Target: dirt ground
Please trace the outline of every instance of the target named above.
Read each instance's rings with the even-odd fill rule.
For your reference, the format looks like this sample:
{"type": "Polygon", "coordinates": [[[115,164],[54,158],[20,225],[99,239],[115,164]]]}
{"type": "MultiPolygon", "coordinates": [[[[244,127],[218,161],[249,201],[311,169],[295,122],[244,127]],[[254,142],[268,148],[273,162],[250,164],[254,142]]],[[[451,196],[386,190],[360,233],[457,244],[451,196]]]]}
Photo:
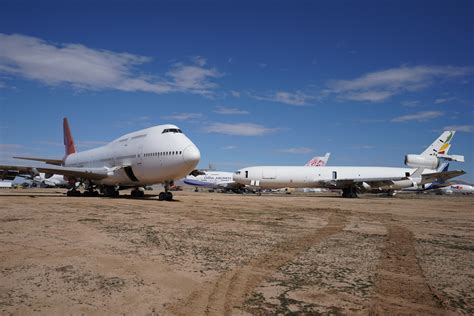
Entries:
{"type": "Polygon", "coordinates": [[[211,193],[177,192],[173,202],[161,202],[150,195],[143,199],[82,197],[66,197],[63,191],[54,189],[40,190],[0,190],[0,314],[126,314],[143,315],[346,314],[367,315],[410,314],[417,315],[474,314],[474,197],[460,196],[424,196],[406,195],[389,198],[366,195],[358,199],[344,199],[331,195],[242,195],[211,193]]]}

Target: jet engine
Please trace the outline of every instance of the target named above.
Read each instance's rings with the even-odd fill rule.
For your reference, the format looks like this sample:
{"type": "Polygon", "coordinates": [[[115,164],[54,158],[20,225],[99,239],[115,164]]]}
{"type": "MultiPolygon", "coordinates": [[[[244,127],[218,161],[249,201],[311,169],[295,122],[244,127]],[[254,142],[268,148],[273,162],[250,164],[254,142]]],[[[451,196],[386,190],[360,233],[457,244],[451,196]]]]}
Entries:
{"type": "Polygon", "coordinates": [[[431,169],[437,169],[440,164],[440,162],[438,158],[434,156],[424,156],[412,154],[410,154],[405,156],[405,164],[410,167],[415,168],[419,168],[419,167],[431,169]]]}

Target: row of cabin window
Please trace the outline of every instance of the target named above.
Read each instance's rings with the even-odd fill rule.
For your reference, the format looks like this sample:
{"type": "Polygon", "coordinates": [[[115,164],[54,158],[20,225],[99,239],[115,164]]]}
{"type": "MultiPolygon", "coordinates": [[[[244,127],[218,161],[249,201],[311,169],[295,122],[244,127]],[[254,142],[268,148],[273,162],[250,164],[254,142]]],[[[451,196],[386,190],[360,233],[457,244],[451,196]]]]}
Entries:
{"type": "Polygon", "coordinates": [[[179,154],[180,156],[182,153],[182,151],[172,151],[170,152],[163,152],[145,153],[144,155],[145,157],[160,156],[177,155],[179,154]]]}

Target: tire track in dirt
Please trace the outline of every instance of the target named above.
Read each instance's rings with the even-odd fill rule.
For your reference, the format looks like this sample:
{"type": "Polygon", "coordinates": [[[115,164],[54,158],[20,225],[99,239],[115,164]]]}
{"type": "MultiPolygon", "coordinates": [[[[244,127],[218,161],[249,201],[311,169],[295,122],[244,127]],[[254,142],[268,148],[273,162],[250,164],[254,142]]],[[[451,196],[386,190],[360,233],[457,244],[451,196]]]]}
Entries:
{"type": "Polygon", "coordinates": [[[313,232],[290,239],[282,242],[269,251],[254,259],[244,266],[237,267],[220,275],[216,281],[211,286],[203,288],[192,293],[188,298],[172,307],[170,313],[177,315],[232,315],[233,309],[243,305],[246,297],[251,291],[278,270],[278,268],[291,261],[301,253],[328,237],[341,231],[345,226],[347,222],[347,214],[339,212],[330,214],[327,225],[313,232]]]}
{"type": "Polygon", "coordinates": [[[369,308],[369,315],[443,315],[447,313],[437,294],[433,292],[426,280],[416,257],[415,240],[413,233],[407,229],[397,225],[389,224],[387,226],[388,233],[385,247],[382,251],[382,257],[376,272],[375,289],[375,293],[369,308]]]}

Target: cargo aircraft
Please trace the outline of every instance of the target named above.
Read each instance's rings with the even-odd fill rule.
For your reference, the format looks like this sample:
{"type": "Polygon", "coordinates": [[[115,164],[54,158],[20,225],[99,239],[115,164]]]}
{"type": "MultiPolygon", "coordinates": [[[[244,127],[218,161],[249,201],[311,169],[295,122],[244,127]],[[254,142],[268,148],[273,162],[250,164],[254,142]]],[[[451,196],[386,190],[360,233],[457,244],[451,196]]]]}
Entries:
{"type": "MultiPolygon", "coordinates": [[[[207,188],[211,190],[219,189],[224,191],[243,192],[244,185],[237,183],[233,180],[233,173],[231,172],[218,171],[206,170],[201,170],[201,174],[189,175],[184,179],[184,183],[190,186],[194,186],[197,193],[199,187],[203,187],[207,188]]],[[[315,167],[320,166],[325,166],[330,156],[330,153],[326,153],[325,156],[314,156],[311,160],[307,162],[305,166],[311,166],[315,167]]]]}
{"type": "Polygon", "coordinates": [[[67,192],[67,196],[97,196],[100,192],[106,196],[117,197],[120,189],[133,188],[131,192],[132,197],[142,197],[144,193],[142,188],[146,186],[160,183],[164,184],[165,191],[159,194],[159,200],[172,200],[173,196],[169,189],[174,180],[182,178],[191,173],[200,160],[200,152],[190,139],[175,125],[160,125],[141,130],[124,135],[105,145],[97,148],[77,153],[67,118],[63,118],[63,125],[65,156],[61,159],[52,159],[32,157],[13,157],[19,159],[43,162],[43,166],[0,165],[0,180],[16,174],[29,174],[35,176],[41,173],[63,175],[69,182],[71,189],[67,192]],[[78,184],[84,184],[85,191],[82,195],[78,189],[78,184]]]}
{"type": "Polygon", "coordinates": [[[464,161],[464,157],[457,155],[447,155],[455,131],[445,131],[424,151],[418,155],[406,155],[405,164],[412,168],[376,167],[342,166],[323,166],[319,167],[299,166],[259,166],[244,168],[235,172],[233,176],[234,181],[240,184],[262,189],[270,189],[286,187],[295,188],[318,188],[341,189],[344,198],[355,198],[359,192],[392,192],[400,189],[419,186],[423,184],[452,178],[464,174],[462,170],[439,172],[435,170],[445,161],[464,161]]]}

